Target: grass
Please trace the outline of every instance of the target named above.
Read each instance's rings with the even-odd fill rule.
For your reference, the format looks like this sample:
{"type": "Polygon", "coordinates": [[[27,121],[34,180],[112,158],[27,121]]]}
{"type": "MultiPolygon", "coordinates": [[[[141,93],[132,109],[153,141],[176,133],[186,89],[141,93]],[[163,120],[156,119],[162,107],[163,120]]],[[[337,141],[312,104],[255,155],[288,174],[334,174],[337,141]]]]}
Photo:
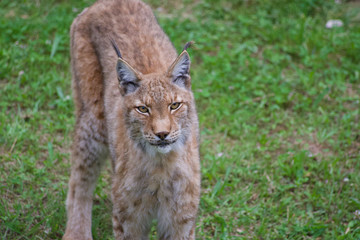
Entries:
{"type": "MultiPolygon", "coordinates": [[[[323,0],[285,1],[280,0],[226,1],[206,0],[177,2],[149,0],[161,24],[179,51],[187,40],[195,40],[198,44],[191,51],[193,84],[201,126],[202,195],[197,226],[197,239],[360,239],[360,127],[359,116],[360,84],[360,37],[359,16],[360,6],[359,2],[345,1],[340,4],[323,0]],[[326,29],[325,24],[328,19],[341,19],[345,25],[339,28],[326,29]]],[[[86,0],[13,1],[3,0],[0,4],[0,221],[0,239],[60,239],[64,231],[66,222],[65,202],[69,173],[69,152],[74,121],[70,84],[69,57],[69,27],[75,16],[94,1],[86,0]]],[[[93,229],[94,239],[113,239],[111,226],[110,171],[109,165],[103,173],[94,194],[93,229]]]]}

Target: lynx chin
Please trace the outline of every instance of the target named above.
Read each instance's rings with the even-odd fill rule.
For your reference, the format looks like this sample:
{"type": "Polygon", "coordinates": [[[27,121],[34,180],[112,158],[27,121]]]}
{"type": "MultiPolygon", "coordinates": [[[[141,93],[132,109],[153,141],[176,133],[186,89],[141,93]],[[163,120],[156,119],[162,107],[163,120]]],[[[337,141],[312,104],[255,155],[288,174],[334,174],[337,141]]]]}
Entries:
{"type": "Polygon", "coordinates": [[[112,162],[112,199],[113,205],[112,220],[115,239],[148,239],[152,219],[157,219],[157,235],[159,239],[166,240],[195,239],[195,225],[200,195],[199,129],[194,97],[191,90],[190,59],[187,51],[188,43],[179,56],[169,39],[158,24],[149,6],[138,0],[99,0],[76,17],[71,26],[71,51],[72,85],[76,110],[76,122],[71,162],[71,173],[66,204],[67,208],[67,225],[63,240],[92,240],[91,226],[92,196],[101,168],[108,155],[112,162]]]}

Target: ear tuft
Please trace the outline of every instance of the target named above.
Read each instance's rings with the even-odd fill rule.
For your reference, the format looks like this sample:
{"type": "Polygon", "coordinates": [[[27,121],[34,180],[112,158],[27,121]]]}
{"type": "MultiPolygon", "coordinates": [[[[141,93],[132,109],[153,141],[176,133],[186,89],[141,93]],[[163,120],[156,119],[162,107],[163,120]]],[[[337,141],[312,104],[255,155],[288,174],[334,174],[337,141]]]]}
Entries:
{"type": "Polygon", "coordinates": [[[110,37],[109,38],[111,43],[118,57],[118,58],[122,58],[121,53],[114,39],[110,37]]]}
{"type": "Polygon", "coordinates": [[[195,42],[193,41],[189,41],[191,42],[187,42],[184,47],[183,50],[183,51],[187,50],[187,49],[195,44],[195,42]]]}
{"type": "Polygon", "coordinates": [[[173,83],[181,87],[185,88],[190,89],[191,82],[189,73],[190,71],[190,59],[189,55],[185,49],[178,57],[175,61],[170,68],[169,73],[171,77],[173,83]]]}
{"type": "Polygon", "coordinates": [[[139,82],[138,73],[125,61],[121,58],[119,58],[117,64],[116,68],[119,82],[119,86],[122,91],[123,95],[125,95],[136,91],[136,90],[139,86],[139,82]]]}

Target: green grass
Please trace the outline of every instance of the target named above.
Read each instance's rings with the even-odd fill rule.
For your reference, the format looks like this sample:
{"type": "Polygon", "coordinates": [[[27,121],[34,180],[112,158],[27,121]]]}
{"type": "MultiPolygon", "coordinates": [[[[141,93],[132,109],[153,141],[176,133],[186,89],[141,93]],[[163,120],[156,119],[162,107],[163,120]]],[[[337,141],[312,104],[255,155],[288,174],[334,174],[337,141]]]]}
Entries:
{"type": "MultiPolygon", "coordinates": [[[[179,51],[189,39],[198,42],[190,52],[192,63],[193,89],[196,97],[201,127],[202,196],[197,226],[197,239],[360,239],[360,216],[355,212],[360,210],[360,124],[359,120],[360,88],[360,3],[350,1],[335,5],[334,1],[318,0],[289,1],[281,0],[225,1],[207,0],[176,2],[150,0],[151,4],[162,26],[179,51]],[[325,29],[327,19],[340,19],[345,23],[342,28],[325,29]]],[[[69,152],[74,121],[70,84],[69,57],[69,27],[75,16],[93,1],[87,0],[12,1],[2,0],[0,7],[0,239],[59,239],[64,232],[66,220],[65,202],[69,172],[69,152]]],[[[111,226],[110,169],[109,165],[103,173],[95,192],[93,218],[93,239],[113,239],[111,226]]]]}

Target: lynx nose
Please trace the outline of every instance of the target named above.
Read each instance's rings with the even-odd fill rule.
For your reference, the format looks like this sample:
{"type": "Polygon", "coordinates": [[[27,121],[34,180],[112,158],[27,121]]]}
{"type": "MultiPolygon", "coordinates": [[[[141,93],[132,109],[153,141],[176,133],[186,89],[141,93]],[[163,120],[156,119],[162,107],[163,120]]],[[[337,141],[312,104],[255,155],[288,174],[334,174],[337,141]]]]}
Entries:
{"type": "Polygon", "coordinates": [[[156,137],[157,136],[162,140],[163,140],[168,136],[169,132],[168,132],[162,131],[164,132],[160,132],[156,133],[156,137]]]}

